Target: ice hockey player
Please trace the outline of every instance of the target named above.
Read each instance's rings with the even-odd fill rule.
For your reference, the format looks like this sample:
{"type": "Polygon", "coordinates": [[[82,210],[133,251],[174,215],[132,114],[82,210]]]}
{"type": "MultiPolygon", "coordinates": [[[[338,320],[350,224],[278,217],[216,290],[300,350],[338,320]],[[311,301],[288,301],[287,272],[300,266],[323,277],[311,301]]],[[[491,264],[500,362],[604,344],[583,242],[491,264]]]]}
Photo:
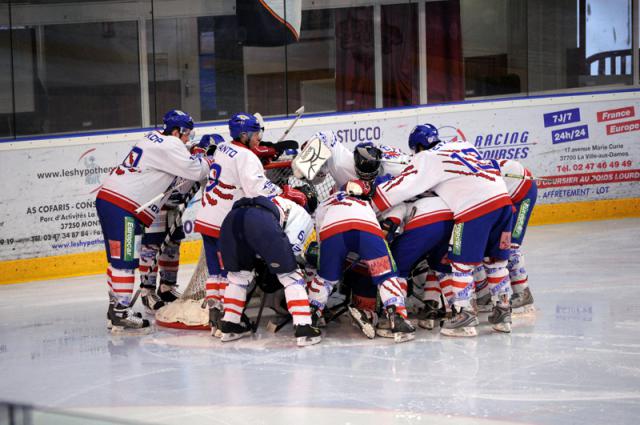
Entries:
{"type": "Polygon", "coordinates": [[[374,143],[369,141],[358,144],[353,151],[338,141],[334,131],[322,131],[314,134],[311,138],[318,138],[331,152],[331,156],[323,166],[322,169],[329,173],[335,181],[335,187],[339,189],[343,187],[347,182],[363,178],[358,173],[356,168],[354,152],[360,147],[361,148],[368,146],[375,148],[379,151],[379,168],[376,172],[376,176],[389,174],[392,176],[398,175],[406,166],[410,159],[410,156],[404,153],[400,149],[393,147],[374,143]]]}
{"type": "MultiPolygon", "coordinates": [[[[524,257],[521,247],[528,225],[529,220],[537,199],[537,185],[535,180],[515,177],[504,177],[505,182],[516,211],[514,215],[513,228],[511,236],[511,248],[508,263],[508,268],[512,292],[511,305],[514,313],[520,313],[529,311],[533,309],[533,298],[529,286],[524,257]]],[[[476,283],[478,310],[483,311],[490,311],[490,295],[486,281],[486,273],[483,267],[478,267],[474,272],[474,279],[476,283]]],[[[503,175],[531,177],[531,172],[518,161],[502,159],[498,161],[503,175]]]]}
{"type": "Polygon", "coordinates": [[[424,307],[420,313],[418,324],[422,327],[430,330],[434,328],[437,321],[444,317],[444,307],[441,303],[441,285],[446,286],[451,279],[451,267],[446,261],[449,242],[453,226],[453,214],[447,205],[432,192],[428,196],[422,197],[412,202],[401,203],[384,213],[382,228],[393,234],[397,226],[402,226],[402,232],[391,241],[391,251],[398,269],[398,275],[402,278],[408,280],[411,272],[415,265],[424,259],[428,261],[429,271],[425,280],[423,297],[424,307]]]}
{"type": "MultiPolygon", "coordinates": [[[[408,322],[405,304],[406,281],[398,278],[395,266],[376,216],[367,199],[372,189],[372,181],[378,173],[380,156],[376,158],[376,148],[368,145],[366,156],[359,157],[357,150],[354,160],[358,173],[364,180],[353,180],[346,183],[345,190],[334,193],[321,204],[316,214],[316,224],[319,231],[320,249],[318,273],[309,287],[309,294],[312,306],[313,321],[318,321],[334,287],[343,276],[343,265],[349,252],[357,253],[360,261],[365,263],[373,282],[377,286],[383,308],[390,322],[391,331],[397,343],[415,339],[415,328],[408,322]]],[[[365,335],[370,338],[374,338],[375,330],[369,316],[352,307],[350,313],[365,335]]]]}
{"type": "Polygon", "coordinates": [[[105,181],[97,194],[96,207],[104,236],[107,257],[109,264],[107,271],[107,281],[109,288],[108,326],[112,326],[113,332],[130,329],[149,328],[149,322],[133,312],[130,307],[134,285],[134,272],[139,264],[139,256],[142,228],[150,226],[158,215],[168,196],[148,206],[139,212],[135,211],[152,200],[159,194],[171,192],[180,178],[192,181],[199,181],[205,178],[209,170],[210,159],[203,157],[192,157],[185,145],[193,134],[193,119],[187,114],[178,110],[171,110],[165,114],[163,121],[164,125],[162,131],[153,131],[146,134],[130,151],[121,164],[116,167],[105,181]]]}
{"type": "Polygon", "coordinates": [[[202,235],[209,277],[206,282],[206,299],[209,309],[212,335],[221,335],[217,331],[222,309],[222,301],[227,282],[220,252],[220,226],[235,202],[244,197],[252,198],[260,196],[271,198],[283,192],[265,176],[263,167],[259,159],[252,151],[260,142],[261,128],[257,118],[247,113],[237,113],[232,116],[228,123],[232,141],[218,144],[214,157],[214,161],[210,167],[206,189],[201,201],[202,207],[196,215],[194,230],[202,235]]]}
{"type": "MultiPolygon", "coordinates": [[[[177,291],[177,274],[179,269],[180,251],[180,243],[185,236],[182,226],[180,205],[187,201],[188,193],[199,190],[200,182],[179,181],[161,210],[160,213],[149,227],[144,229],[140,254],[141,300],[147,311],[153,314],[167,303],[175,301],[179,295],[177,291]],[[160,277],[160,282],[157,282],[158,273],[160,277]]],[[[220,134],[204,134],[198,143],[186,143],[192,155],[212,155],[217,144],[225,141],[220,134]]]]}
{"type": "Polygon", "coordinates": [[[490,161],[484,161],[472,145],[463,141],[442,142],[439,138],[437,128],[430,124],[415,126],[409,137],[409,148],[416,153],[411,162],[400,175],[378,186],[372,200],[378,211],[384,211],[395,205],[431,189],[448,205],[454,215],[454,224],[448,256],[454,274],[452,282],[454,293],[452,318],[445,321],[441,330],[441,334],[453,336],[476,336],[478,322],[476,309],[472,306],[473,290],[473,270],[475,265],[485,262],[494,307],[489,319],[496,331],[511,332],[510,290],[506,266],[509,253],[513,206],[498,167],[490,161]]]}
{"type": "MultiPolygon", "coordinates": [[[[284,288],[287,307],[293,319],[294,333],[298,347],[320,343],[321,331],[312,325],[305,280],[296,260],[296,254],[301,255],[315,234],[313,220],[304,208],[289,199],[278,196],[270,200],[263,196],[250,198],[243,198],[234,203],[232,210],[227,214],[221,226],[219,239],[223,263],[227,272],[228,284],[224,296],[224,315],[220,323],[221,338],[223,342],[235,340],[252,333],[252,325],[243,313],[245,306],[248,286],[254,277],[254,263],[256,255],[263,259],[270,273],[275,274],[284,288]]],[[[302,192],[290,188],[288,195],[312,209],[317,200],[307,198],[302,192]]]]}

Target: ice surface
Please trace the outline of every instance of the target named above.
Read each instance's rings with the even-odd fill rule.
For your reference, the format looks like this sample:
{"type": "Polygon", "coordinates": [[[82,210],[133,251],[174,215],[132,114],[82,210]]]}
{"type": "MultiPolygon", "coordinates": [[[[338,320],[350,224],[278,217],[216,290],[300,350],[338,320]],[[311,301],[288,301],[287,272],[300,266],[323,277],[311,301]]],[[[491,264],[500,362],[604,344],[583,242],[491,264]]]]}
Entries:
{"type": "MultiPolygon", "coordinates": [[[[451,339],[419,328],[416,341],[397,345],[385,339],[366,340],[344,317],[341,323],[330,324],[320,345],[297,349],[290,325],[274,336],[262,327],[256,336],[224,344],[203,332],[157,329],[149,335],[137,337],[112,336],[105,327],[107,300],[105,278],[98,276],[0,286],[0,399],[161,424],[415,424],[637,424],[640,412],[640,218],[531,227],[523,245],[538,312],[514,318],[512,335],[496,334],[484,323],[476,339],[451,339]]],[[[193,266],[181,269],[180,280],[186,283],[193,266]]]]}

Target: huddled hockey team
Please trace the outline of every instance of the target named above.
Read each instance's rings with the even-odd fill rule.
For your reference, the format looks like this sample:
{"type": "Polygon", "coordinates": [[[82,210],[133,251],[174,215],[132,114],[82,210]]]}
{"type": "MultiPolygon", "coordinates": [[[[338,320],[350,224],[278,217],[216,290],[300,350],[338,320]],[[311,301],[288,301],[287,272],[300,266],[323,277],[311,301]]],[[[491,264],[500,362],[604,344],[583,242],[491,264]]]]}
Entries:
{"type": "Polygon", "coordinates": [[[297,141],[263,142],[264,122],[259,114],[236,113],[229,121],[229,142],[217,134],[205,135],[196,144],[193,119],[183,111],[173,110],[165,114],[163,130],[147,133],[108,177],[97,194],[96,206],[104,235],[108,262],[107,281],[109,290],[108,327],[117,332],[148,330],[151,322],[131,309],[138,297],[151,313],[176,300],[180,242],[184,237],[180,217],[188,203],[200,189],[203,193],[193,229],[202,236],[208,274],[205,299],[212,335],[227,343],[255,332],[255,326],[246,315],[247,300],[258,285],[265,293],[279,290],[283,295],[281,310],[293,320],[294,336],[299,347],[321,342],[321,328],[344,311],[367,338],[387,337],[401,343],[414,339],[417,327],[438,331],[445,336],[476,337],[480,312],[489,312],[487,319],[496,332],[511,332],[512,312],[531,310],[533,303],[521,246],[537,196],[536,182],[524,165],[512,160],[485,160],[470,142],[440,139],[437,127],[431,124],[416,125],[408,137],[409,154],[394,147],[367,142],[358,144],[353,150],[338,141],[333,131],[320,131],[299,147],[297,141]],[[305,184],[294,178],[270,182],[263,165],[294,149],[318,148],[329,153],[305,184]],[[314,185],[331,177],[332,192],[319,201],[314,185]],[[407,307],[410,296],[421,306],[411,321],[407,307]],[[334,293],[343,294],[342,312],[329,302],[334,293]],[[140,273],[140,289],[135,291],[135,269],[140,273]]]}

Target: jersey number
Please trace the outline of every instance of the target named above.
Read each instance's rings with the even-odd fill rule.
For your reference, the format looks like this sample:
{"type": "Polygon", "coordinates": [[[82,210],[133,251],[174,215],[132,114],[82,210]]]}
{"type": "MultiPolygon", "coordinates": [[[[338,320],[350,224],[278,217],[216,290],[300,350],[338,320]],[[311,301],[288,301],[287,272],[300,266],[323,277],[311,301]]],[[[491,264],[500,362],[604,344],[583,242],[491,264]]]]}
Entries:
{"type": "Polygon", "coordinates": [[[221,173],[221,168],[219,164],[215,163],[213,163],[212,165],[211,163],[208,179],[208,184],[206,188],[207,193],[208,192],[212,190],[218,184],[221,173]]]}
{"type": "Polygon", "coordinates": [[[477,150],[472,148],[464,149],[462,151],[464,155],[475,157],[475,159],[467,159],[455,152],[449,156],[459,161],[467,167],[472,173],[477,173],[481,170],[497,170],[499,173],[500,169],[498,163],[494,160],[483,160],[481,156],[477,150]]]}

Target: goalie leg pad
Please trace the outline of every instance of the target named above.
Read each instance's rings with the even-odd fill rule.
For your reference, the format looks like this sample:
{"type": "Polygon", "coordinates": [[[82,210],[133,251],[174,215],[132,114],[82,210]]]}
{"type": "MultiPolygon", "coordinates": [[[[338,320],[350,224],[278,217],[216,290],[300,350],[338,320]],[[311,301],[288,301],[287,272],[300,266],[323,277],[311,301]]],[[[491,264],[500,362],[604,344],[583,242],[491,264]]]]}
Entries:
{"type": "Polygon", "coordinates": [[[161,283],[172,285],[176,284],[177,280],[177,275],[179,268],[180,246],[180,242],[170,241],[166,246],[163,252],[160,253],[158,261],[160,278],[161,283]]]}
{"type": "Polygon", "coordinates": [[[158,265],[153,265],[155,258],[159,250],[159,245],[153,244],[143,244],[141,247],[139,271],[140,271],[141,283],[141,287],[152,288],[155,290],[158,270],[158,265]]]}

